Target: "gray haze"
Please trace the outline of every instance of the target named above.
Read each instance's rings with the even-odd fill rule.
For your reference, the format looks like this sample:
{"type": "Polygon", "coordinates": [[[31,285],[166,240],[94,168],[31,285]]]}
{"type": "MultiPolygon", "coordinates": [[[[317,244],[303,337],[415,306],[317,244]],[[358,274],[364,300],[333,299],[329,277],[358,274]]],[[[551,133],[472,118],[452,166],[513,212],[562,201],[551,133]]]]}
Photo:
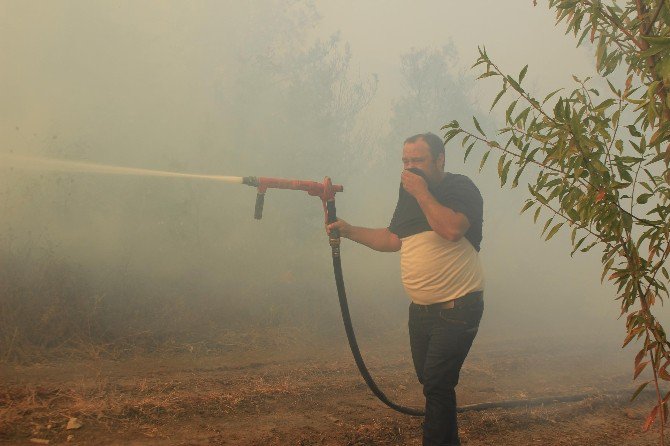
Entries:
{"type": "MultiPolygon", "coordinates": [[[[440,134],[440,125],[454,118],[467,123],[474,112],[492,129],[500,115],[486,112],[497,85],[474,81],[475,73],[468,71],[482,43],[503,68],[515,74],[528,62],[530,84],[543,93],[570,84],[572,75],[594,74],[591,54],[553,26],[553,15],[542,2],[533,9],[531,0],[454,2],[338,1],[91,2],[82,0],[65,2],[3,1],[0,5],[0,152],[155,169],[211,174],[271,176],[320,180],[327,174],[346,188],[337,201],[340,216],[357,225],[386,227],[397,199],[402,138],[429,130],[440,134]]],[[[254,189],[205,181],[28,171],[0,166],[0,265],[24,265],[23,271],[45,271],[44,263],[62,265],[84,277],[92,295],[103,301],[118,299],[150,316],[167,296],[183,296],[174,314],[184,314],[192,299],[222,309],[232,325],[238,318],[252,324],[288,322],[316,326],[322,322],[339,334],[337,305],[320,202],[304,193],[272,190],[267,193],[264,220],[253,221],[254,189]]],[[[468,174],[481,188],[486,203],[482,253],[487,279],[487,306],[481,337],[578,333],[594,337],[607,334],[615,345],[623,338],[624,330],[613,290],[598,283],[601,269],[598,254],[571,257],[567,233],[543,243],[531,216],[519,216],[525,188],[501,191],[493,163],[478,174],[479,155],[465,166],[457,141],[448,146],[447,170],[468,174]]],[[[344,241],[342,258],[355,320],[364,330],[404,324],[406,301],[400,282],[398,254],[380,254],[344,241]]],[[[33,280],[48,280],[41,272],[33,280]]]]}

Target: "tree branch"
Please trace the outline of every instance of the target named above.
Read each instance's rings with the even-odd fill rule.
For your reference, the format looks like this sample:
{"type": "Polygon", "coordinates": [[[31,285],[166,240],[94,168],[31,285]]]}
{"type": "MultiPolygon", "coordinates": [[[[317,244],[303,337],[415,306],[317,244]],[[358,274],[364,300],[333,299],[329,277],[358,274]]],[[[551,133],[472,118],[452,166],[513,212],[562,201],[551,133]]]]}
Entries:
{"type": "Polygon", "coordinates": [[[621,26],[618,22],[603,9],[600,4],[595,4],[589,0],[581,0],[586,5],[597,8],[602,15],[608,20],[613,27],[617,29],[623,33],[639,48],[643,50],[641,41],[638,41],[635,36],[631,31],[626,28],[621,26]]]}
{"type": "Polygon", "coordinates": [[[658,4],[647,26],[644,31],[644,35],[648,35],[652,29],[653,26],[656,21],[657,20],[661,10],[663,8],[665,0],[659,0],[658,4]]]}

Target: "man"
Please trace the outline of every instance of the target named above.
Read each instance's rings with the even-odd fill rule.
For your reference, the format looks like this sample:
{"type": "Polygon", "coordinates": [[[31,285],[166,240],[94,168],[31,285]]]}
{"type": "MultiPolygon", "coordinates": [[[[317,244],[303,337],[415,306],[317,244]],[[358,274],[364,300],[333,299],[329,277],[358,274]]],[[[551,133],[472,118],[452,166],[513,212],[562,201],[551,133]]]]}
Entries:
{"type": "Polygon", "coordinates": [[[457,424],[455,387],[458,382],[460,370],[477,332],[483,309],[484,278],[478,255],[482,238],[483,202],[480,192],[468,177],[444,171],[445,157],[444,145],[437,135],[427,133],[413,136],[404,141],[402,160],[404,167],[397,206],[388,228],[373,229],[353,226],[342,219],[327,226],[328,231],[337,228],[342,236],[382,252],[401,251],[401,269],[403,286],[412,301],[409,311],[409,328],[411,352],[416,372],[426,398],[423,445],[460,445],[457,424]]]}

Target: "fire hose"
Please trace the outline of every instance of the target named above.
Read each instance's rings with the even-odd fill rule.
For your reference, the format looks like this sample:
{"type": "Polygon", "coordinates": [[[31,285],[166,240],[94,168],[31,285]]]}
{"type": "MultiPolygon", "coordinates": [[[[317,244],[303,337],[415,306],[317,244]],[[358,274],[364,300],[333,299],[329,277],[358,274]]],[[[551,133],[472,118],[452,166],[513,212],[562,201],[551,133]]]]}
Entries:
{"type": "MultiPolygon", "coordinates": [[[[377,385],[367,368],[360,351],[356,338],[350,315],[343,276],[340,252],[340,237],[337,230],[332,230],[329,235],[334,273],[341,313],[349,345],[356,364],[361,375],[369,388],[376,397],[389,407],[401,413],[413,416],[424,416],[425,412],[421,409],[403,406],[395,403],[388,398],[377,385]]],[[[326,177],[323,183],[313,181],[291,180],[271,178],[244,177],[243,183],[258,188],[254,217],[260,220],[262,216],[265,194],[268,188],[274,188],[298,190],[306,191],[310,195],[319,197],[322,201],[325,215],[325,223],[330,224],[337,220],[335,201],[335,193],[344,191],[342,185],[333,185],[330,178],[326,177]]]]}

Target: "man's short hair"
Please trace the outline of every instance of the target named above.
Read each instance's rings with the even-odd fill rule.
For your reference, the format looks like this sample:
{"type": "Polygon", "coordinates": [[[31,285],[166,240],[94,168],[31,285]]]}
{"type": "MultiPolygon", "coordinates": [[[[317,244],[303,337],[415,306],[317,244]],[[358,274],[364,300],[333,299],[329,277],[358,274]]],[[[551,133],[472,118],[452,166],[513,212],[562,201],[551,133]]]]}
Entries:
{"type": "Polygon", "coordinates": [[[426,132],[428,133],[423,133],[414,135],[408,138],[404,142],[404,144],[417,142],[419,140],[423,140],[428,144],[429,148],[434,160],[436,160],[440,154],[445,154],[445,148],[442,139],[438,136],[430,132],[426,132]]]}

